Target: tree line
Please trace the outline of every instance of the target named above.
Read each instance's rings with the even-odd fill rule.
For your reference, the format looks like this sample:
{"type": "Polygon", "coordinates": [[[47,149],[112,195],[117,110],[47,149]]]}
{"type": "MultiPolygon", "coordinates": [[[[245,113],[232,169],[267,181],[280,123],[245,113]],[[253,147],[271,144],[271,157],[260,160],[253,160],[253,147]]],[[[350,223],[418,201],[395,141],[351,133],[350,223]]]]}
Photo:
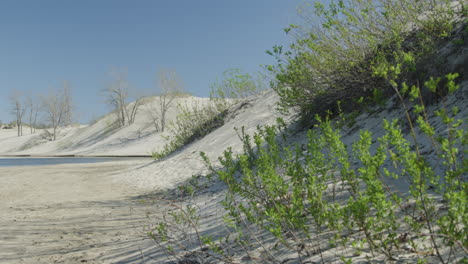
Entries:
{"type": "Polygon", "coordinates": [[[11,113],[15,118],[14,122],[16,126],[18,136],[23,136],[23,127],[26,117],[30,130],[31,134],[35,133],[37,128],[44,128],[44,136],[51,140],[56,140],[59,128],[71,124],[73,113],[73,104],[69,82],[68,81],[64,81],[61,88],[46,95],[34,96],[30,94],[26,94],[16,90],[10,94],[11,113]],[[39,117],[42,117],[42,123],[39,125],[39,117]]]}
{"type": "MultiPolygon", "coordinates": [[[[24,136],[23,126],[26,124],[29,126],[30,134],[36,133],[36,128],[42,128],[44,138],[52,141],[56,140],[61,128],[73,124],[75,110],[71,91],[71,87],[68,81],[64,81],[59,89],[55,89],[46,95],[35,95],[29,94],[16,90],[12,91],[10,97],[10,104],[11,114],[14,118],[13,122],[17,130],[17,137],[24,136]]],[[[127,80],[127,73],[124,71],[111,71],[112,80],[106,87],[102,89],[102,93],[105,98],[106,104],[111,107],[113,116],[115,117],[114,125],[118,128],[134,123],[136,117],[141,105],[145,102],[145,96],[138,96],[130,103],[130,94],[135,93],[135,91],[127,80]]],[[[182,82],[175,70],[161,69],[156,73],[157,85],[159,89],[157,95],[159,99],[147,109],[145,113],[150,119],[157,132],[164,132],[167,120],[166,116],[168,111],[173,105],[174,99],[178,96],[184,93],[182,82]]]]}

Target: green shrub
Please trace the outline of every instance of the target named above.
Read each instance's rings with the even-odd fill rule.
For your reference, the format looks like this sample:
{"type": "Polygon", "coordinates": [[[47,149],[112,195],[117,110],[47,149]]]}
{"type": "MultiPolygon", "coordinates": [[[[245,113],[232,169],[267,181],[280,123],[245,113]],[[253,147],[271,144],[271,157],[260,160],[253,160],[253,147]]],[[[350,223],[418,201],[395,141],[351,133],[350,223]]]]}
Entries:
{"type": "Polygon", "coordinates": [[[198,139],[203,137],[215,129],[223,125],[227,110],[220,112],[218,110],[211,102],[206,103],[194,102],[190,106],[186,104],[184,105],[180,104],[177,106],[179,115],[168,125],[169,136],[165,139],[169,142],[159,151],[154,151],[151,156],[155,159],[161,159],[184,146],[198,139]]]}
{"type": "MultiPolygon", "coordinates": [[[[341,130],[334,128],[334,122],[317,117],[318,125],[308,133],[308,141],[305,149],[298,146],[289,146],[281,141],[282,130],[268,126],[260,129],[251,137],[240,130],[239,134],[244,146],[244,152],[235,156],[229,148],[220,159],[222,169],[214,169],[205,154],[201,154],[213,174],[226,184],[228,192],[222,204],[227,212],[227,223],[234,225],[244,233],[248,233],[245,222],[263,229],[269,233],[290,250],[296,250],[301,245],[311,245],[319,237],[329,239],[330,245],[352,247],[360,244],[359,251],[366,250],[374,254],[384,254],[390,261],[403,243],[409,242],[415,252],[434,251],[442,264],[454,261],[454,253],[466,252],[467,246],[468,193],[466,152],[468,132],[463,124],[464,119],[457,119],[458,109],[442,109],[435,112],[448,128],[447,133],[443,131],[438,135],[428,121],[425,106],[420,103],[413,107],[416,120],[410,133],[416,138],[416,129],[430,138],[432,152],[437,153],[440,161],[429,164],[420,151],[421,146],[405,138],[398,120],[384,121],[385,134],[377,139],[368,131],[361,131],[359,139],[349,149],[341,139],[341,130]],[[409,194],[392,188],[390,182],[399,179],[406,181],[409,194]],[[424,238],[429,238],[430,248],[421,245],[424,238]],[[442,249],[448,249],[451,253],[447,255],[442,254],[442,249]],[[438,178],[436,171],[444,171],[438,178]],[[447,211],[437,209],[442,205],[447,211]],[[361,236],[349,236],[361,232],[361,236]]],[[[459,88],[455,83],[456,73],[445,76],[446,89],[451,92],[459,88]]],[[[410,97],[421,102],[419,87],[414,86],[410,97]]],[[[427,81],[427,89],[434,90],[434,81],[427,81]]],[[[303,250],[296,252],[306,258],[303,250]]]]}
{"type": "Polygon", "coordinates": [[[210,98],[216,105],[219,111],[223,111],[227,109],[230,105],[237,103],[241,99],[256,94],[261,91],[265,89],[264,85],[261,78],[256,78],[250,74],[244,73],[238,69],[230,69],[223,72],[222,79],[215,82],[211,84],[210,98]]]}
{"type": "Polygon", "coordinates": [[[415,1],[411,0],[389,0],[381,1],[342,0],[332,1],[328,4],[307,2],[299,11],[303,19],[303,26],[291,25],[284,30],[295,37],[295,41],[290,46],[288,51],[284,51],[282,46],[276,46],[268,53],[277,59],[277,65],[270,65],[265,68],[275,76],[271,86],[282,97],[278,107],[284,111],[297,110],[302,118],[311,119],[315,113],[324,113],[328,110],[336,110],[336,101],[341,100],[344,107],[355,108],[353,99],[372,96],[374,89],[384,89],[389,87],[388,82],[395,80],[386,74],[373,74],[381,68],[397,67],[399,71],[397,74],[414,71],[414,66],[417,61],[411,61],[433,52],[436,41],[446,37],[450,34],[460,10],[454,11],[449,0],[434,1],[430,0],[415,1]]]}
{"type": "Polygon", "coordinates": [[[169,142],[159,151],[153,151],[152,156],[156,159],[161,159],[184,146],[198,139],[203,137],[215,129],[223,125],[230,106],[249,96],[262,91],[264,87],[260,78],[255,79],[252,75],[243,73],[237,69],[231,69],[223,72],[223,79],[211,85],[210,102],[206,104],[196,102],[191,106],[178,104],[178,111],[179,113],[175,120],[169,124],[169,132],[170,136],[165,139],[169,142]]]}

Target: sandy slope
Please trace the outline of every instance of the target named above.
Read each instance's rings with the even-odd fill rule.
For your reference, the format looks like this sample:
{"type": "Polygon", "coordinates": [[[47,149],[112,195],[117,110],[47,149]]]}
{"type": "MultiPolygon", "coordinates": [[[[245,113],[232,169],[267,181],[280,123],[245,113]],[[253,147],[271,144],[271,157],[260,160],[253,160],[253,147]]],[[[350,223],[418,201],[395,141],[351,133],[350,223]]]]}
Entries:
{"type": "MultiPolygon", "coordinates": [[[[277,97],[271,90],[234,108],[225,125],[219,128],[207,137],[192,144],[162,161],[156,162],[144,160],[117,161],[92,164],[76,164],[28,167],[0,167],[0,263],[159,263],[165,258],[144,233],[144,228],[152,223],[151,216],[167,209],[167,205],[161,202],[151,203],[142,203],[142,201],[156,201],[143,195],[158,189],[167,189],[195,174],[203,172],[205,168],[199,157],[199,151],[207,152],[212,159],[218,156],[229,145],[239,152],[240,146],[234,127],[247,127],[247,132],[252,133],[257,125],[272,124],[278,116],[273,110],[277,97]]],[[[145,125],[146,121],[139,119],[135,124],[104,136],[101,130],[105,127],[106,117],[92,126],[86,127],[69,128],[63,132],[65,136],[58,141],[39,144],[25,150],[20,149],[26,145],[39,139],[37,135],[16,136],[16,132],[11,130],[1,131],[0,142],[0,151],[7,154],[68,154],[72,153],[85,154],[143,154],[154,147],[161,138],[161,134],[149,132],[141,140],[130,137],[145,125]]]]}
{"type": "Polygon", "coordinates": [[[143,188],[148,188],[165,189],[171,187],[193,175],[199,175],[206,172],[206,167],[200,156],[200,152],[205,152],[210,159],[215,160],[221,155],[223,151],[229,147],[235,152],[240,152],[242,148],[241,142],[235,129],[245,127],[245,133],[252,134],[256,131],[256,127],[275,124],[277,118],[281,116],[274,109],[278,96],[272,91],[268,91],[264,93],[248,100],[242,104],[235,105],[225,124],[211,133],[207,136],[187,146],[183,149],[173,154],[161,161],[150,164],[143,168],[131,172],[131,177],[121,177],[117,176],[119,180],[126,181],[130,184],[143,188]]]}
{"type": "MultiPolygon", "coordinates": [[[[15,130],[0,130],[0,154],[15,155],[67,155],[71,154],[86,155],[115,155],[119,156],[132,155],[149,155],[153,150],[161,148],[167,142],[164,138],[167,134],[155,132],[146,115],[144,105],[136,119],[135,123],[122,128],[113,130],[109,129],[109,125],[113,119],[113,115],[107,115],[91,126],[71,127],[62,130],[60,139],[54,142],[42,140],[39,132],[32,135],[26,134],[17,138],[15,130]]],[[[253,133],[257,127],[269,124],[274,124],[280,115],[274,109],[278,96],[270,90],[233,106],[225,124],[214,131],[208,136],[186,147],[181,151],[172,155],[164,160],[133,171],[130,177],[126,176],[118,177],[122,180],[139,187],[149,189],[170,187],[174,183],[186,178],[204,171],[205,167],[200,158],[199,152],[203,151],[212,159],[216,159],[228,147],[232,147],[234,151],[241,151],[240,141],[235,128],[245,127],[247,133],[253,133]]],[[[188,97],[178,99],[177,103],[192,106],[209,102],[204,98],[188,97]]],[[[175,106],[168,115],[170,121],[177,115],[175,106]]]]}
{"type": "MultiPolygon", "coordinates": [[[[163,263],[167,259],[148,237],[144,234],[146,226],[156,223],[158,217],[170,207],[160,199],[162,194],[155,197],[145,195],[158,190],[166,191],[194,175],[201,175],[207,171],[199,156],[200,151],[206,152],[210,159],[214,160],[229,146],[236,152],[241,151],[240,141],[234,129],[246,126],[246,133],[253,133],[257,126],[273,124],[279,115],[274,110],[274,105],[278,98],[272,91],[268,91],[234,107],[226,123],[204,138],[189,145],[161,161],[125,161],[91,164],[81,164],[29,167],[0,167],[0,263],[163,263]]],[[[164,135],[155,131],[144,111],[150,107],[147,103],[141,110],[135,123],[119,129],[112,127],[113,117],[109,114],[90,126],[69,127],[63,129],[59,140],[52,142],[43,139],[39,133],[29,135],[26,128],[24,137],[17,137],[15,130],[0,130],[0,155],[64,155],[68,154],[91,155],[146,155],[164,144],[164,135]]],[[[222,221],[223,212],[219,204],[224,194],[220,186],[212,185],[193,198],[202,215],[199,232],[204,235],[223,236],[222,221]]],[[[343,139],[345,143],[353,142],[358,136],[358,129],[369,129],[376,137],[382,134],[382,119],[403,118],[402,108],[374,109],[357,117],[355,126],[344,131],[343,139]]],[[[462,90],[442,103],[449,106],[458,106],[461,111],[460,116],[468,117],[468,82],[464,81],[462,90]]],[[[460,68],[466,72],[466,59],[468,54],[448,53],[442,55],[452,62],[448,67],[454,71],[460,68]]],[[[178,98],[178,103],[193,105],[207,103],[207,98],[178,98]]],[[[336,251],[330,250],[323,253],[329,262],[341,263],[336,251]]],[[[301,144],[305,142],[305,133],[298,133],[291,137],[291,141],[301,144]]],[[[342,253],[348,257],[354,257],[353,262],[366,263],[364,256],[354,256],[345,249],[342,253]]],[[[400,263],[417,261],[418,255],[402,255],[400,263]]],[[[431,123],[441,132],[446,128],[431,115],[431,123]]],[[[262,256],[261,248],[252,249],[254,255],[262,256]]],[[[320,255],[311,255],[310,261],[320,261],[320,255]]],[[[169,114],[169,120],[176,116],[177,112],[173,108],[169,114]]],[[[423,154],[431,158],[430,154],[423,146],[423,154]]],[[[421,145],[429,144],[421,136],[421,145]]],[[[394,182],[395,188],[399,188],[398,182],[394,182]]],[[[317,241],[323,245],[328,241],[317,241]]],[[[283,259],[291,257],[286,254],[283,259]]]]}
{"type": "MultiPolygon", "coordinates": [[[[236,140],[226,142],[229,131],[222,128],[213,133],[166,160],[153,164],[142,170],[132,172],[132,183],[138,186],[153,186],[163,189],[167,186],[172,186],[192,174],[196,175],[203,171],[203,166],[193,156],[200,150],[207,151],[212,160],[220,154],[220,149],[210,146],[219,146],[226,147],[232,145],[235,152],[239,151],[240,146],[235,144],[236,140]]],[[[313,253],[308,257],[303,257],[302,262],[300,262],[293,250],[282,250],[271,236],[252,227],[257,237],[267,236],[265,240],[261,243],[250,242],[249,246],[250,256],[245,256],[245,250],[238,248],[233,248],[235,263],[265,263],[248,257],[254,256],[258,259],[269,259],[268,251],[274,251],[276,259],[268,263],[323,263],[342,263],[341,256],[352,259],[352,263],[369,263],[367,257],[372,256],[368,251],[358,255],[354,249],[339,247],[329,247],[327,238],[321,236],[317,244],[322,247],[321,254],[313,253]],[[280,248],[276,252],[273,248],[280,248]]],[[[215,237],[222,240],[228,235],[223,222],[224,211],[220,203],[226,193],[221,184],[208,182],[208,188],[200,190],[193,198],[178,202],[179,206],[184,206],[187,202],[196,207],[201,220],[197,231],[200,235],[215,237]]],[[[348,127],[344,127],[342,139],[345,144],[349,145],[359,139],[359,130],[370,130],[375,138],[384,135],[383,120],[404,119],[405,117],[402,105],[396,100],[390,100],[385,107],[373,107],[368,111],[357,116],[355,125],[348,127]]],[[[461,110],[457,117],[464,119],[468,118],[468,81],[463,81],[460,89],[453,95],[436,104],[428,106],[429,121],[434,127],[437,133],[442,134],[446,133],[447,128],[433,112],[443,106],[450,107],[457,107],[461,110]]],[[[394,263],[415,263],[422,258],[429,263],[440,263],[435,254],[415,253],[410,250],[404,250],[412,247],[408,245],[402,245],[403,249],[396,253],[394,263]]],[[[199,249],[195,238],[195,241],[183,240],[189,249],[177,257],[181,259],[201,261],[206,255],[199,249]],[[190,259],[183,256],[187,252],[191,253],[190,259]]],[[[416,137],[421,148],[421,152],[433,165],[437,165],[435,153],[430,150],[430,140],[418,131],[416,137]]],[[[408,186],[404,179],[387,181],[391,188],[399,192],[406,193],[408,186]]],[[[299,131],[289,136],[289,143],[307,144],[306,131],[299,131]]],[[[266,102],[262,99],[257,102],[255,106],[239,113],[240,119],[231,122],[241,124],[251,111],[259,110],[258,106],[266,102]]],[[[376,255],[376,263],[386,263],[390,260],[381,255],[376,255]]],[[[359,232],[348,237],[351,241],[363,235],[359,232]]],[[[189,233],[196,237],[194,229],[188,228],[182,233],[189,233]]],[[[152,224],[161,221],[161,215],[155,215],[152,224]]],[[[463,252],[460,248],[455,256],[459,259],[463,258],[463,252]]],[[[442,253],[446,259],[449,254],[448,249],[442,249],[442,253]]],[[[211,257],[206,263],[222,263],[211,257]]],[[[409,142],[414,141],[408,132],[405,136],[409,142]]],[[[344,202],[349,198],[348,194],[343,193],[342,198],[344,202]]],[[[178,199],[181,191],[171,199],[178,199]]],[[[423,239],[414,242],[423,244],[423,239]]],[[[175,258],[166,255],[166,260],[175,258]]],[[[311,250],[317,245],[309,245],[311,250]]],[[[272,116],[268,116],[266,120],[271,120],[272,116]]],[[[253,132],[252,127],[248,132],[253,132]]],[[[375,142],[372,148],[376,148],[375,142]]],[[[123,180],[126,178],[117,177],[123,180]]],[[[202,184],[207,183],[202,180],[202,184]]],[[[184,237],[181,233],[179,237],[184,237]]]]}
{"type": "MultiPolygon", "coordinates": [[[[23,136],[17,138],[17,133],[15,129],[0,129],[0,155],[68,155],[72,154],[79,155],[115,155],[119,156],[138,155],[150,155],[152,151],[157,150],[163,146],[166,142],[164,138],[168,133],[161,133],[156,131],[153,125],[148,111],[158,106],[159,97],[151,97],[140,107],[134,123],[121,128],[115,127],[115,114],[109,114],[103,117],[93,124],[88,126],[83,125],[77,126],[73,126],[61,129],[59,137],[56,141],[49,141],[43,138],[43,131],[39,130],[34,134],[30,134],[30,130],[25,127],[23,136]]],[[[190,108],[209,103],[209,99],[189,96],[175,99],[172,106],[168,111],[167,116],[168,123],[176,117],[178,113],[177,105],[186,106],[190,108]]]]}
{"type": "MultiPolygon", "coordinates": [[[[274,104],[278,98],[273,91],[268,91],[234,107],[225,124],[205,137],[160,161],[124,161],[93,164],[64,165],[22,168],[0,168],[0,263],[163,263],[167,258],[144,234],[146,227],[156,222],[161,213],[170,207],[162,200],[143,195],[151,192],[168,190],[194,175],[204,174],[206,169],[198,154],[203,150],[213,161],[229,146],[236,152],[241,151],[240,141],[234,128],[246,127],[246,132],[252,134],[258,125],[273,124],[279,115],[274,110],[274,104]]],[[[67,128],[61,141],[32,144],[38,140],[37,135],[28,135],[19,138],[15,136],[15,131],[0,131],[0,152],[11,154],[145,154],[156,146],[162,146],[161,135],[151,130],[143,116],[135,124],[115,131],[103,132],[108,122],[106,117],[89,127],[67,128]],[[35,146],[21,150],[27,144],[35,146]]],[[[219,204],[224,192],[217,186],[211,186],[194,198],[202,210],[202,224],[199,231],[204,234],[222,234],[222,210],[219,204]]],[[[349,143],[358,137],[357,129],[370,129],[375,136],[382,134],[382,119],[402,118],[402,109],[393,107],[361,114],[356,120],[356,126],[346,130],[343,140],[349,143]]],[[[468,82],[464,82],[462,90],[442,103],[452,106],[458,105],[462,116],[468,116],[468,82]]],[[[299,133],[289,139],[300,144],[305,141],[305,134],[299,133]]],[[[331,262],[339,262],[335,252],[324,252],[331,262]]],[[[440,132],[445,128],[432,116],[431,121],[440,132]]],[[[405,256],[406,261],[414,261],[416,256],[405,256]]],[[[318,255],[310,259],[319,262],[318,255]]],[[[355,261],[366,261],[357,257],[355,261]]]]}

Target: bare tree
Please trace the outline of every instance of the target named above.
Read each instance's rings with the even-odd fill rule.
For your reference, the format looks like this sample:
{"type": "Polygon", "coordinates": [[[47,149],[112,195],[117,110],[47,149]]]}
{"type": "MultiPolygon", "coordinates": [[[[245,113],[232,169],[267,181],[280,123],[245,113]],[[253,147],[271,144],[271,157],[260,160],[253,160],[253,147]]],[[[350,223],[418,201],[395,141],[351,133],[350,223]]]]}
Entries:
{"type": "Polygon", "coordinates": [[[140,96],[141,97],[137,97],[135,101],[131,106],[131,110],[130,113],[127,118],[129,124],[132,124],[135,120],[138,110],[142,104],[144,100],[144,97],[140,96]]]}
{"type": "Polygon", "coordinates": [[[57,92],[49,94],[47,97],[42,98],[43,106],[47,122],[49,127],[53,131],[46,130],[51,139],[55,141],[57,139],[57,135],[60,128],[69,124],[72,122],[72,99],[68,82],[64,81],[62,89],[57,92]]]}
{"type": "Polygon", "coordinates": [[[156,132],[160,132],[160,110],[159,105],[155,102],[157,101],[151,101],[153,102],[149,102],[146,107],[145,114],[149,119],[148,125],[152,126],[154,127],[156,132]]]}
{"type": "Polygon", "coordinates": [[[183,92],[183,87],[181,79],[177,75],[174,70],[161,69],[157,74],[160,93],[159,96],[159,106],[160,124],[160,128],[161,132],[164,132],[166,124],[166,115],[168,111],[172,105],[174,99],[183,92]]]}
{"type": "Polygon", "coordinates": [[[126,71],[120,71],[112,70],[111,74],[115,80],[103,90],[106,96],[107,104],[111,106],[114,110],[114,112],[117,116],[117,122],[120,128],[128,124],[132,124],[135,120],[138,110],[142,104],[144,96],[133,96],[135,99],[134,103],[129,104],[130,95],[131,91],[129,82],[127,80],[127,75],[126,71]]]}
{"type": "Polygon", "coordinates": [[[23,129],[22,131],[23,126],[22,119],[25,112],[25,107],[22,101],[22,97],[20,93],[18,91],[14,91],[10,97],[11,102],[12,106],[12,115],[14,115],[16,119],[16,124],[18,132],[17,136],[22,136],[23,134],[23,129]]]}
{"type": "Polygon", "coordinates": [[[128,92],[129,86],[128,82],[126,78],[126,72],[122,72],[112,71],[111,74],[115,77],[115,81],[109,85],[104,90],[107,98],[107,102],[110,106],[114,108],[114,112],[116,113],[117,117],[117,121],[120,127],[125,127],[128,114],[126,107],[126,103],[128,96],[128,92]]]}
{"type": "Polygon", "coordinates": [[[40,105],[36,99],[31,95],[27,95],[26,98],[26,104],[28,109],[29,117],[30,132],[31,134],[35,133],[36,129],[37,119],[40,108],[40,105]]]}

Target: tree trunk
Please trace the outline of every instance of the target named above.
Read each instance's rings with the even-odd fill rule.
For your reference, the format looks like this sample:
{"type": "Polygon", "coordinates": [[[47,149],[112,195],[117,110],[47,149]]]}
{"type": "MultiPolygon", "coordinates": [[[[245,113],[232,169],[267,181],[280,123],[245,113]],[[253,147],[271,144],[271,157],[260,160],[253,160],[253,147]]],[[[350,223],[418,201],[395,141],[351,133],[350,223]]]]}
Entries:
{"type": "Polygon", "coordinates": [[[17,130],[18,138],[20,135],[20,123],[19,118],[18,116],[16,122],[17,130]]]}
{"type": "Polygon", "coordinates": [[[165,113],[162,113],[161,118],[161,132],[164,132],[165,128],[165,113]]]}
{"type": "Polygon", "coordinates": [[[37,118],[38,111],[36,110],[35,112],[33,124],[34,130],[34,134],[36,132],[36,128],[37,118]]]}
{"type": "Polygon", "coordinates": [[[34,106],[30,105],[31,109],[30,110],[29,121],[30,129],[30,133],[33,134],[33,126],[32,122],[33,114],[33,107],[34,106]]]}

